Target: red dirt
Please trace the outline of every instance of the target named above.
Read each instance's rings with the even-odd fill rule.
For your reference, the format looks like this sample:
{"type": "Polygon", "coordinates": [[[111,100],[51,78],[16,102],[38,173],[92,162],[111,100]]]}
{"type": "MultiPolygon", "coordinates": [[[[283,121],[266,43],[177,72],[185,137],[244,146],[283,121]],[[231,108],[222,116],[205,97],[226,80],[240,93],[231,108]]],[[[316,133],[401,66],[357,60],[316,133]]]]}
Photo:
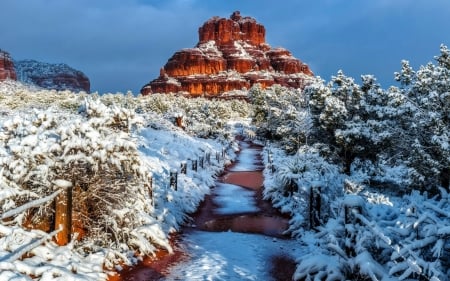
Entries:
{"type": "Polygon", "coordinates": [[[284,281],[287,280],[292,280],[292,278],[295,272],[296,264],[295,260],[291,257],[285,256],[273,256],[270,260],[270,273],[274,280],[284,281]]]}
{"type": "Polygon", "coordinates": [[[160,250],[156,251],[155,256],[149,256],[145,257],[143,261],[131,267],[127,266],[123,266],[123,269],[119,272],[115,272],[115,274],[109,276],[108,281],[122,281],[145,280],[164,280],[165,275],[167,274],[166,270],[172,265],[180,261],[184,258],[186,254],[180,250],[177,244],[179,240],[179,236],[174,236],[170,238],[171,245],[174,250],[173,254],[171,254],[165,250],[160,250]]]}
{"type": "Polygon", "coordinates": [[[221,182],[238,185],[254,190],[260,190],[263,185],[264,177],[263,179],[262,172],[260,171],[245,171],[243,172],[229,172],[223,175],[220,179],[221,182]]]}
{"type": "Polygon", "coordinates": [[[236,217],[213,219],[206,222],[199,229],[215,232],[221,232],[230,230],[234,232],[249,233],[258,233],[281,238],[285,238],[283,232],[287,229],[288,225],[288,220],[283,218],[273,217],[256,214],[257,215],[244,215],[236,217]]]}

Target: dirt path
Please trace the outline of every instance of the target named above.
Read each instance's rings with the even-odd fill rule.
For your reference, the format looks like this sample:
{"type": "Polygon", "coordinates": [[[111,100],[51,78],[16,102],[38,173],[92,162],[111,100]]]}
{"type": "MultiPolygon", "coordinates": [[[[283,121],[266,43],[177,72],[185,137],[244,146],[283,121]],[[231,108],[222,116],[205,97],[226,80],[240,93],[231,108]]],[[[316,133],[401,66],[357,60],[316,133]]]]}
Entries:
{"type": "Polygon", "coordinates": [[[259,155],[262,147],[247,143],[241,142],[242,149],[236,162],[230,166],[218,180],[210,195],[207,195],[197,211],[193,216],[193,225],[184,228],[179,236],[173,239],[174,243],[175,254],[159,253],[156,258],[148,258],[136,266],[124,270],[113,280],[203,280],[211,278],[219,280],[254,280],[254,276],[278,280],[291,280],[295,267],[295,262],[289,254],[293,243],[282,233],[288,228],[288,218],[283,216],[266,201],[262,200],[262,187],[263,183],[262,164],[259,155]]]}

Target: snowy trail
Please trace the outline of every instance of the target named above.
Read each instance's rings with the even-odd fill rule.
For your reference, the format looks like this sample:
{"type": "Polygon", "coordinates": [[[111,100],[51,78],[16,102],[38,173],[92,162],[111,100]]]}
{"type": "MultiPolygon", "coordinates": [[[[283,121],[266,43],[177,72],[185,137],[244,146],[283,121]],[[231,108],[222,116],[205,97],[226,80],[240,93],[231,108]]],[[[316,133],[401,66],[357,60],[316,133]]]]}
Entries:
{"type": "Polygon", "coordinates": [[[245,142],[240,142],[241,150],[238,156],[238,160],[235,162],[237,163],[230,168],[229,167],[229,171],[235,172],[238,171],[253,171],[262,170],[264,167],[261,162],[258,158],[260,151],[260,149],[251,146],[249,143],[245,142]]]}
{"type": "MultiPolygon", "coordinates": [[[[257,234],[239,233],[229,231],[227,232],[216,232],[192,231],[185,234],[183,238],[188,256],[185,260],[169,269],[169,273],[165,280],[277,280],[273,276],[277,270],[274,264],[274,260],[281,257],[289,257],[296,254],[298,247],[290,240],[284,240],[257,234]]],[[[284,280],[290,280],[290,277],[284,280]]]]}
{"type": "MultiPolygon", "coordinates": [[[[240,226],[237,231],[232,228],[239,223],[238,219],[242,218],[241,225],[251,228],[252,223],[255,223],[253,215],[261,210],[255,199],[257,191],[234,184],[218,182],[212,193],[212,204],[217,206],[210,215],[222,217],[204,222],[207,228],[212,222],[226,220],[231,217],[235,218],[232,224],[228,225],[213,226],[215,232],[207,231],[200,225],[194,228],[185,230],[182,236],[182,247],[187,256],[184,260],[169,269],[164,280],[290,280],[294,265],[292,257],[298,256],[299,247],[292,240],[251,233],[238,233],[242,232],[264,232],[263,230],[253,229],[247,231],[240,226]],[[277,260],[282,260],[282,267],[286,267],[281,269],[277,267],[277,260]],[[234,230],[226,229],[229,226],[234,230]],[[281,271],[290,276],[283,275],[281,271]]],[[[246,172],[261,171],[263,167],[259,157],[261,148],[252,147],[249,143],[241,142],[241,149],[236,162],[220,180],[226,182],[230,174],[239,175],[239,172],[246,172]]],[[[266,214],[259,217],[269,219],[272,218],[266,214]]],[[[268,221],[267,227],[272,226],[274,222],[268,221]]],[[[260,182],[255,185],[261,189],[260,182]]],[[[233,183],[240,180],[236,178],[233,183]]]]}
{"type": "Polygon", "coordinates": [[[154,269],[147,269],[148,275],[145,267],[139,267],[136,272],[129,272],[127,280],[290,280],[295,269],[294,257],[299,255],[300,248],[295,242],[284,237],[282,233],[287,227],[288,223],[287,219],[279,217],[267,202],[262,202],[261,197],[262,173],[263,167],[259,155],[262,147],[257,147],[245,142],[241,142],[241,151],[235,164],[227,169],[228,172],[221,177],[194,217],[195,224],[184,229],[176,245],[178,251],[183,253],[178,260],[165,267],[156,275],[150,272],[156,273],[154,269]]]}

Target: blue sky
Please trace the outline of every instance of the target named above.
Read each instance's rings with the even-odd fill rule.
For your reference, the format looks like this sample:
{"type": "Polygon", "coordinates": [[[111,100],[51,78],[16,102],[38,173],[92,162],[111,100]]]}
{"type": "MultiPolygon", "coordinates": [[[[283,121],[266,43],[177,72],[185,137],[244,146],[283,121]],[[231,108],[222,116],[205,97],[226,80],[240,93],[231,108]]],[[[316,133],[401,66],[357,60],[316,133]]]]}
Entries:
{"type": "Polygon", "coordinates": [[[136,94],[144,84],[158,76],[159,70],[177,50],[196,46],[198,39],[198,28],[208,19],[213,16],[229,17],[233,11],[239,10],[243,16],[252,16],[266,27],[266,41],[273,47],[284,47],[291,51],[293,55],[309,65],[313,72],[328,81],[339,69],[359,82],[360,74],[374,74],[384,88],[397,84],[393,79],[393,72],[400,70],[400,61],[407,58],[414,67],[426,64],[439,54],[440,43],[450,46],[450,0],[324,0],[310,1],[296,0],[284,1],[260,0],[95,0],[0,0],[0,10],[2,26],[0,30],[0,48],[6,50],[16,59],[32,59],[56,63],[62,62],[83,71],[90,78],[92,91],[105,92],[125,92],[130,89],[136,94]]]}

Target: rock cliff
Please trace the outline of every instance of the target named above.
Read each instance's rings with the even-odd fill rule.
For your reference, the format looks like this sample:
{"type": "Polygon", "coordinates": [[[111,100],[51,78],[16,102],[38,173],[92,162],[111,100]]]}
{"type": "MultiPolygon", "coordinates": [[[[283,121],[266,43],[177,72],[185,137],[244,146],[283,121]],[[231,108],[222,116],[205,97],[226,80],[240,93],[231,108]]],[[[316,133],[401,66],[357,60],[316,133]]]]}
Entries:
{"type": "Polygon", "coordinates": [[[18,80],[26,83],[30,83],[46,89],[65,90],[76,92],[84,91],[88,93],[90,92],[90,79],[82,72],[72,68],[65,64],[55,64],[40,62],[33,60],[23,60],[21,61],[16,61],[15,63],[18,80]]]}
{"type": "Polygon", "coordinates": [[[7,51],[0,50],[0,81],[3,81],[7,79],[15,80],[17,79],[14,64],[12,59],[9,53],[5,52],[7,51]]]}
{"type": "Polygon", "coordinates": [[[242,17],[239,12],[234,12],[229,19],[214,17],[205,22],[199,29],[199,42],[195,48],[182,49],[174,54],[160,71],[160,76],[144,86],[141,90],[141,94],[146,95],[152,93],[187,92],[192,95],[210,95],[214,96],[233,90],[249,89],[253,84],[260,83],[263,88],[277,83],[283,86],[299,88],[303,87],[306,78],[313,75],[308,66],[297,59],[287,50],[283,48],[273,48],[265,42],[265,27],[250,17],[242,17]]]}

